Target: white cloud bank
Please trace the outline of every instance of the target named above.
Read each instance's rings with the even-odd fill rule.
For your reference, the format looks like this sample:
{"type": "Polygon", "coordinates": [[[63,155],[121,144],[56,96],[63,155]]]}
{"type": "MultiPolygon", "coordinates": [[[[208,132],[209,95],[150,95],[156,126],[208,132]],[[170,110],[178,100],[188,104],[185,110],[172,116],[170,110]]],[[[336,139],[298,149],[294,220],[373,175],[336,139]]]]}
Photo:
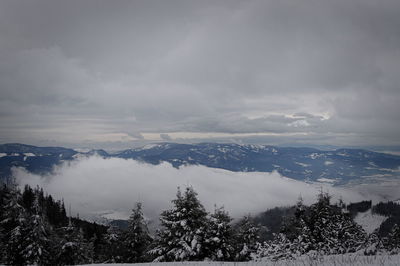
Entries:
{"type": "MultiPolygon", "coordinates": [[[[48,193],[59,199],[64,198],[67,205],[71,204],[73,214],[79,213],[83,217],[89,218],[96,214],[110,212],[117,214],[119,218],[127,218],[135,202],[139,201],[143,202],[145,215],[151,219],[156,219],[162,210],[170,207],[171,200],[175,198],[177,186],[184,187],[192,185],[199,194],[199,198],[208,211],[212,211],[215,203],[219,206],[224,205],[233,217],[239,217],[248,213],[257,213],[276,206],[293,205],[301,193],[306,203],[312,203],[321,185],[313,185],[283,177],[276,173],[256,173],[235,172],[198,166],[189,166],[176,169],[166,162],[156,166],[142,163],[132,160],[114,158],[106,159],[95,156],[87,158],[81,158],[56,168],[54,175],[44,177],[28,173],[22,169],[15,169],[14,174],[20,185],[28,184],[32,186],[40,185],[48,193]]],[[[361,195],[346,189],[323,186],[336,198],[341,197],[346,201],[356,201],[364,199],[361,195]]]]}

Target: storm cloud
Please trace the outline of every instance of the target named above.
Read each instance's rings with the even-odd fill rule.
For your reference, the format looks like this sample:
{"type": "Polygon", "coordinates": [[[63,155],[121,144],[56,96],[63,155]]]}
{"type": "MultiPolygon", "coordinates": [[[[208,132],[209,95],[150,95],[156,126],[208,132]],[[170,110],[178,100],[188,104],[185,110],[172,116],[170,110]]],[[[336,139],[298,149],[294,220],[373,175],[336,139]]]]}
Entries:
{"type": "Polygon", "coordinates": [[[84,1],[14,1],[0,2],[0,141],[50,145],[64,143],[77,146],[89,143],[132,144],[155,140],[204,139],[257,137],[261,141],[279,142],[283,137],[286,141],[341,145],[398,145],[400,140],[400,30],[400,2],[393,0],[318,1],[314,0],[288,1],[84,1]]]}

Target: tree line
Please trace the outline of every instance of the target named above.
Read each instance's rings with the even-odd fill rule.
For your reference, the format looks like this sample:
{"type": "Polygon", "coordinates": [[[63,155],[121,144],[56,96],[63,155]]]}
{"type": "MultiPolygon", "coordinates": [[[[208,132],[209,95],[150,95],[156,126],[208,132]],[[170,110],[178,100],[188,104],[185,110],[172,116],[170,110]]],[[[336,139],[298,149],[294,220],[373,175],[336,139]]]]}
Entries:
{"type": "MultiPolygon", "coordinates": [[[[15,186],[3,185],[0,190],[0,263],[10,265],[69,265],[89,263],[130,263],[154,261],[200,261],[204,260],[225,261],[246,261],[254,259],[267,258],[273,260],[295,258],[300,255],[308,255],[312,256],[361,252],[367,255],[377,254],[381,252],[398,253],[400,246],[400,228],[395,224],[391,227],[387,235],[383,237],[376,232],[369,236],[353,219],[355,210],[364,211],[371,203],[367,202],[347,206],[342,202],[332,203],[330,194],[320,192],[315,203],[309,206],[304,205],[301,198],[294,207],[282,212],[276,209],[272,212],[281,217],[279,223],[270,223],[272,227],[279,227],[279,232],[271,234],[266,241],[259,241],[261,236],[270,229],[257,226],[257,220],[250,216],[234,221],[223,207],[215,207],[213,213],[208,213],[199,200],[196,191],[190,186],[182,191],[179,187],[170,209],[160,213],[160,227],[154,234],[150,234],[143,212],[142,203],[136,203],[128,220],[128,226],[125,230],[114,226],[106,226],[67,216],[64,202],[54,200],[51,195],[45,195],[40,187],[32,188],[26,185],[22,192],[15,186]]],[[[377,205],[375,212],[397,212],[398,205],[382,205],[377,205]]]]}
{"type": "Polygon", "coordinates": [[[45,195],[41,188],[25,186],[22,192],[15,186],[9,186],[3,185],[0,190],[0,247],[1,263],[9,265],[25,265],[29,264],[44,265],[70,265],[100,262],[131,263],[153,261],[179,261],[208,259],[213,260],[233,260],[238,261],[249,260],[251,253],[255,251],[258,230],[247,216],[238,223],[232,223],[232,219],[223,207],[216,208],[212,214],[208,213],[198,199],[197,194],[192,187],[187,187],[183,193],[179,188],[175,199],[172,200],[173,208],[160,214],[161,227],[154,236],[150,234],[142,209],[142,203],[136,204],[128,220],[128,226],[125,230],[112,226],[108,227],[67,216],[64,201],[54,201],[51,195],[45,195]]]}

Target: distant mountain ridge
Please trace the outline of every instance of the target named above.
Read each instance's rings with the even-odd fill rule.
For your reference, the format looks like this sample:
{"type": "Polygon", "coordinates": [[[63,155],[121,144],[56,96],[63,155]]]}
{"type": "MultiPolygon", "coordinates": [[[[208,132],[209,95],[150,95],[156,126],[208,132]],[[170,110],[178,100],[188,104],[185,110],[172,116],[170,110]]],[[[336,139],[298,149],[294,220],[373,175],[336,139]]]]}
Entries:
{"type": "Polygon", "coordinates": [[[311,148],[283,147],[264,145],[248,145],[209,143],[189,144],[167,143],[150,144],[140,148],[129,149],[111,154],[103,150],[94,150],[87,152],[79,152],[75,150],[59,147],[39,147],[21,144],[6,144],[0,145],[0,175],[4,178],[11,174],[10,170],[12,166],[24,167],[31,172],[41,174],[50,172],[53,166],[69,160],[73,160],[80,156],[90,156],[96,154],[106,158],[113,157],[127,159],[132,159],[152,164],[158,164],[167,161],[177,168],[186,165],[203,165],[208,167],[219,168],[239,172],[269,172],[276,171],[284,176],[298,180],[309,181],[329,182],[335,184],[346,184],[350,182],[379,182],[387,179],[400,177],[400,156],[381,153],[358,149],[341,149],[326,151],[311,148]]]}

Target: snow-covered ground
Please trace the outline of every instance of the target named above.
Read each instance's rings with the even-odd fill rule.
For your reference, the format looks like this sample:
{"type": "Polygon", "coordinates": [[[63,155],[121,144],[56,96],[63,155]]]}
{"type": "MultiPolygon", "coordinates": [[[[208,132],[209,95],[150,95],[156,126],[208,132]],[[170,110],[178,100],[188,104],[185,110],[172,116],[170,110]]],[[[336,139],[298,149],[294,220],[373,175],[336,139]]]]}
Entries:
{"type": "Polygon", "coordinates": [[[354,220],[357,223],[362,226],[365,231],[369,234],[370,234],[382,224],[382,222],[386,220],[388,218],[385,216],[380,215],[376,214],[373,214],[371,209],[370,208],[367,212],[358,213],[354,220]]]}
{"type": "MultiPolygon", "coordinates": [[[[307,265],[312,266],[373,266],[396,266],[400,265],[400,255],[387,255],[367,256],[352,254],[347,254],[345,255],[338,255],[326,256],[316,259],[311,259],[307,257],[303,257],[296,260],[283,260],[275,262],[267,261],[234,262],[181,262],[159,263],[124,264],[105,264],[110,266],[129,265],[152,266],[181,266],[185,265],[194,266],[271,266],[303,266],[307,265]]],[[[91,266],[98,265],[106,265],[104,264],[91,264],[91,266]]]]}

